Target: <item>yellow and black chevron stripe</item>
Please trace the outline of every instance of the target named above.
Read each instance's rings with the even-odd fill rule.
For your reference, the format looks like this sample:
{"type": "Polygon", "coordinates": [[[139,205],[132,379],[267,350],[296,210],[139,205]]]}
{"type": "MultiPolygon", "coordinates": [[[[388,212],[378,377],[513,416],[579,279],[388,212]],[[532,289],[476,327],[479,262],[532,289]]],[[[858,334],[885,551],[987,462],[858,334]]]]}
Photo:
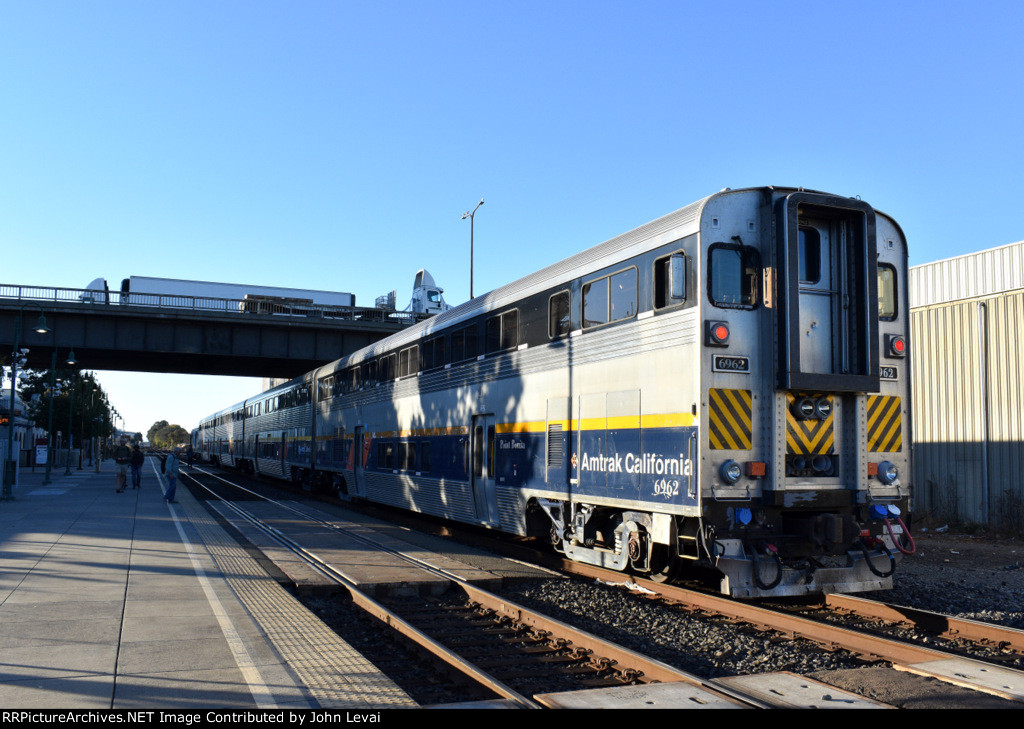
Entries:
{"type": "MultiPolygon", "coordinates": [[[[797,418],[793,413],[793,407],[798,397],[791,393],[787,393],[787,453],[793,455],[830,455],[835,452],[834,441],[833,412],[831,408],[829,416],[824,420],[813,419],[803,420],[797,418]]],[[[821,393],[807,396],[815,400],[822,397],[821,393]]],[[[828,396],[828,402],[832,405],[832,398],[828,396]]]]}
{"type": "Polygon", "coordinates": [[[709,438],[710,448],[714,450],[749,450],[752,446],[752,399],[750,390],[711,388],[709,392],[709,438]]]}
{"type": "Polygon", "coordinates": [[[897,396],[879,396],[875,395],[867,397],[867,429],[868,451],[890,453],[902,451],[902,441],[901,399],[897,396]]]}

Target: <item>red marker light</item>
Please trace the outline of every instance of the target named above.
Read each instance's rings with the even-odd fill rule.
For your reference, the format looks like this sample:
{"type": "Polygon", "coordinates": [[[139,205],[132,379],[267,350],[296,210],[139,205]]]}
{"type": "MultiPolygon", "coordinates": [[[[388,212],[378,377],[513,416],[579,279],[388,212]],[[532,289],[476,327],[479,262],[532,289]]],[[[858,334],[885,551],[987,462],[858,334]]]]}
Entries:
{"type": "Polygon", "coordinates": [[[904,357],[906,353],[907,345],[905,337],[901,335],[886,335],[887,351],[888,356],[893,357],[904,357]]]}
{"type": "Polygon", "coordinates": [[[724,347],[728,346],[728,341],[730,333],[729,327],[727,322],[719,321],[705,321],[705,346],[724,347]]]}

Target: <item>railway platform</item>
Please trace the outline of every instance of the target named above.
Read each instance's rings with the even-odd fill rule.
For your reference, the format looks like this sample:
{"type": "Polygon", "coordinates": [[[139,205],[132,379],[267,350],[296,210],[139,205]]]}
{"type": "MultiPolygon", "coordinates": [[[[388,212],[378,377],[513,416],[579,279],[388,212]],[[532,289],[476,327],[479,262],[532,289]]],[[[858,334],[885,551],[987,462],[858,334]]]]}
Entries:
{"type": "Polygon", "coordinates": [[[47,485],[42,470],[21,472],[11,500],[0,501],[0,705],[6,709],[366,709],[415,708],[415,702],[312,615],[231,538],[185,488],[178,487],[176,504],[165,503],[156,459],[146,459],[141,489],[116,493],[113,461],[103,463],[100,471],[54,469],[47,485]]]}

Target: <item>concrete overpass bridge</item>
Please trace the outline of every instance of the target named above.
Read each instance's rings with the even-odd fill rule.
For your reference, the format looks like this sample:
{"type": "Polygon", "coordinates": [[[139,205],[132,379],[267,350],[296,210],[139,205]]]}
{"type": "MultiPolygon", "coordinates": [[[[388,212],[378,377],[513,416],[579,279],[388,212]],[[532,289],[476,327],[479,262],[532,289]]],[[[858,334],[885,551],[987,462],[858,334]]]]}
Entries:
{"type": "Polygon", "coordinates": [[[0,285],[0,360],[5,364],[19,328],[18,347],[29,349],[27,368],[48,369],[55,349],[61,362],[73,348],[78,366],[84,369],[265,377],[293,377],[366,346],[419,320],[423,316],[372,308],[304,305],[273,305],[273,311],[252,311],[252,304],[243,300],[180,296],[130,294],[130,298],[113,292],[99,300],[91,290],[0,285]],[[49,331],[41,334],[34,329],[42,316],[49,331]]]}

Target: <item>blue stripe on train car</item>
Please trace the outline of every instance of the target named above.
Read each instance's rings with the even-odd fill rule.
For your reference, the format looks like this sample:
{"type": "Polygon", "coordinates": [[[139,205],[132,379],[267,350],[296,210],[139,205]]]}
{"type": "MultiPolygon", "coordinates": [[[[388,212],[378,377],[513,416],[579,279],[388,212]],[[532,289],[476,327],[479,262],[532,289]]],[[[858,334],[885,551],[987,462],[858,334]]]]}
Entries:
{"type": "Polygon", "coordinates": [[[693,506],[699,503],[696,454],[697,430],[696,426],[647,429],[586,430],[579,433],[579,444],[573,455],[576,460],[577,483],[572,487],[573,495],[633,500],[664,505],[693,506]]]}

